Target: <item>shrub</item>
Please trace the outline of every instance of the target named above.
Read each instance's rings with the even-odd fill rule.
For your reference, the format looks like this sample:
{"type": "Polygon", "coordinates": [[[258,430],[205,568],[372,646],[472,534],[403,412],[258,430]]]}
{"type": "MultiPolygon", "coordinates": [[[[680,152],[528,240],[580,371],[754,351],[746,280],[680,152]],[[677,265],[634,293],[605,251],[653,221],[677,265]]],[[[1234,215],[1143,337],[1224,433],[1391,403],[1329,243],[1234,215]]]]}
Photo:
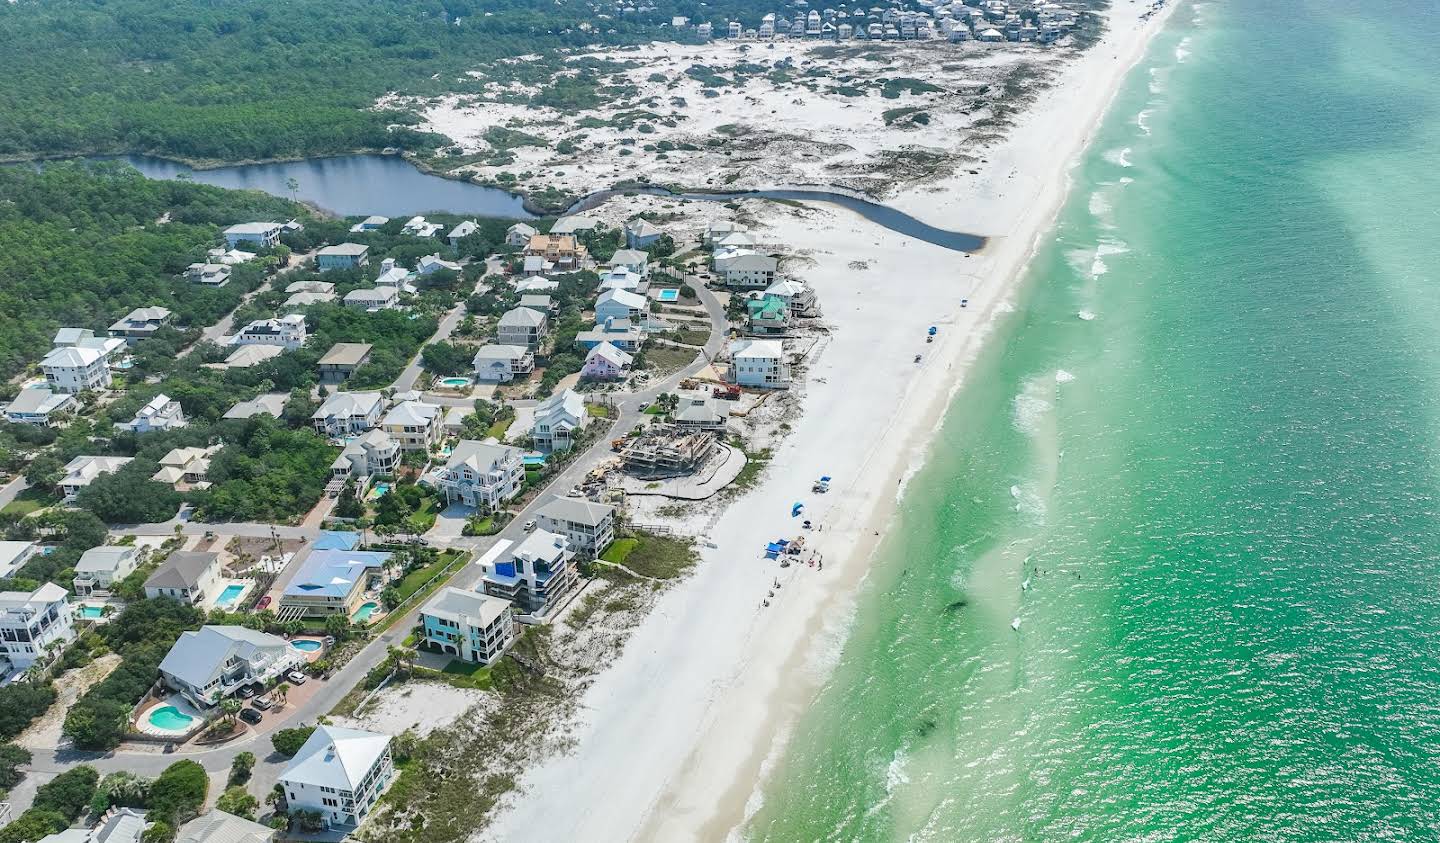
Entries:
{"type": "Polygon", "coordinates": [[[287,758],[293,757],[302,747],[314,731],[315,727],[298,727],[300,728],[283,729],[274,733],[271,739],[272,745],[277,753],[287,758]]]}
{"type": "Polygon", "coordinates": [[[32,805],[34,809],[52,812],[65,818],[67,825],[87,809],[96,790],[100,775],[95,769],[87,765],[81,765],[65,772],[38,788],[32,805]]]}
{"type": "Polygon", "coordinates": [[[151,785],[148,803],[148,809],[150,817],[177,826],[196,816],[204,803],[208,789],[208,776],[200,764],[191,760],[181,760],[167,767],[151,785]]]}

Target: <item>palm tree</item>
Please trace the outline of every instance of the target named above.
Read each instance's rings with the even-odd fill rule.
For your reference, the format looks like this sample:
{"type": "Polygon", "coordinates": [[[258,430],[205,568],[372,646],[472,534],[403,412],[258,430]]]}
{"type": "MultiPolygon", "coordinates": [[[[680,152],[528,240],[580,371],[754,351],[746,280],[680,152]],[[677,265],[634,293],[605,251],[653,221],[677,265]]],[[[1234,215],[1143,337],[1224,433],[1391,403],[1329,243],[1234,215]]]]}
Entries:
{"type": "Polygon", "coordinates": [[[241,710],[243,706],[239,700],[231,699],[226,699],[220,702],[220,708],[224,716],[224,720],[232,725],[235,721],[236,717],[241,710]]]}
{"type": "Polygon", "coordinates": [[[293,177],[286,178],[286,189],[292,194],[292,201],[298,201],[298,192],[299,184],[298,180],[293,177]]]}
{"type": "Polygon", "coordinates": [[[287,682],[281,682],[274,688],[273,693],[278,702],[282,705],[286,702],[291,685],[287,682]]]}

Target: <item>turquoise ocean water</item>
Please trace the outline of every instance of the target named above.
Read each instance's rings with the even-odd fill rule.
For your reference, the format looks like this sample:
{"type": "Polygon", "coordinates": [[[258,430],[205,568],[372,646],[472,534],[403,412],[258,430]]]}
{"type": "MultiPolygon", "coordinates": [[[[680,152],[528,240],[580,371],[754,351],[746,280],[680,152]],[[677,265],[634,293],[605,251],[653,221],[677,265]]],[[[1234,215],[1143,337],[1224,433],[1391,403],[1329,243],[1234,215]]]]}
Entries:
{"type": "Polygon", "coordinates": [[[1440,840],[1440,171],[1440,9],[1386,0],[1362,6],[1319,0],[1211,0],[1181,8],[1122,92],[1084,163],[1051,243],[1040,253],[1016,313],[950,411],[933,458],[909,486],[899,520],[879,555],[833,678],[794,735],[745,834],[752,840],[1440,840]]]}

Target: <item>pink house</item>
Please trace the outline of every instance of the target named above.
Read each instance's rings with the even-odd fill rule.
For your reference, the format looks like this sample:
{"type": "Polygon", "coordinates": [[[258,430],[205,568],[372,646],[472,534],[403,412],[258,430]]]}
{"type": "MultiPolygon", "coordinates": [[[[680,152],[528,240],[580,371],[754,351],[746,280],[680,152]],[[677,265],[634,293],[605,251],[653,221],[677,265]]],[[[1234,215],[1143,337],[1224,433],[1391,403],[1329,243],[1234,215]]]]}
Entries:
{"type": "Polygon", "coordinates": [[[629,371],[634,359],[631,355],[608,342],[602,342],[594,347],[587,356],[581,371],[581,378],[591,380],[618,380],[623,378],[629,371]]]}

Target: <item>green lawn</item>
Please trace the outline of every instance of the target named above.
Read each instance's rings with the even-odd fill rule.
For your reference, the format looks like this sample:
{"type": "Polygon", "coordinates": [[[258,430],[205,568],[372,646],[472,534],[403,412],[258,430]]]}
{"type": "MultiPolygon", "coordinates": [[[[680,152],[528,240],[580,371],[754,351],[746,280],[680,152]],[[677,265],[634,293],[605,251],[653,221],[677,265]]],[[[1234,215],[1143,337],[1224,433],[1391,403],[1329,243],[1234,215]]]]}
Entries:
{"type": "Polygon", "coordinates": [[[403,600],[411,596],[427,582],[443,570],[455,557],[455,553],[451,551],[442,554],[436,562],[406,574],[395,587],[399,599],[403,600]]]}
{"type": "Polygon", "coordinates": [[[644,411],[645,414],[656,415],[660,415],[665,412],[664,408],[657,403],[651,403],[644,411]]]}
{"type": "Polygon", "coordinates": [[[638,574],[659,579],[671,579],[680,577],[694,565],[697,558],[691,540],[648,534],[642,534],[634,538],[617,539],[600,557],[604,561],[621,564],[638,574]]]}
{"type": "Polygon", "coordinates": [[[417,534],[421,534],[432,528],[437,518],[437,503],[435,499],[427,497],[422,504],[420,509],[410,515],[407,519],[411,532],[417,534]]]}
{"type": "Polygon", "coordinates": [[[493,686],[490,667],[453,658],[441,673],[441,679],[457,687],[490,690],[493,686]]]}
{"type": "Polygon", "coordinates": [[[13,501],[0,510],[0,514],[12,516],[25,516],[57,502],[56,496],[43,491],[32,488],[28,488],[18,494],[13,501]]]}
{"type": "Polygon", "coordinates": [[[680,370],[695,360],[696,352],[691,349],[670,348],[658,346],[654,346],[644,351],[647,368],[654,376],[664,376],[680,370]]]}
{"type": "Polygon", "coordinates": [[[505,435],[514,420],[514,416],[494,421],[487,431],[487,436],[496,438],[498,440],[503,441],[505,435]]]}

